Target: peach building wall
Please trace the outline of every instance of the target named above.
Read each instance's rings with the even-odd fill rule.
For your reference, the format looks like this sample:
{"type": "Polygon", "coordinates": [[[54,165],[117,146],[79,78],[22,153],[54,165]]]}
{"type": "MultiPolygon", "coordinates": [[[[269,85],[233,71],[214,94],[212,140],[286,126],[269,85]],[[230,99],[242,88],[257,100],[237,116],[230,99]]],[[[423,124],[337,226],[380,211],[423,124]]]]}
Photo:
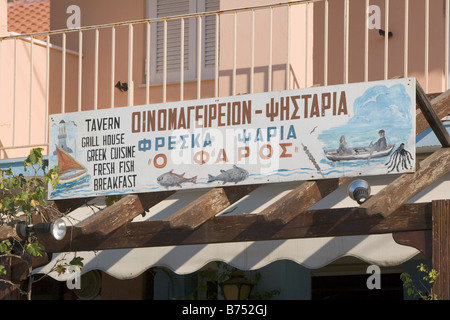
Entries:
{"type": "MultiPolygon", "coordinates": [[[[80,6],[82,26],[143,19],[145,18],[145,1],[136,1],[134,6],[130,6],[120,0],[88,2],[80,0],[76,1],[61,1],[52,4],[52,29],[63,29],[68,15],[64,14],[69,4],[80,6]]],[[[306,6],[293,6],[291,17],[291,37],[290,50],[291,64],[290,87],[304,87],[312,84],[312,50],[313,6],[309,5],[309,28],[305,28],[306,6]],[[308,51],[303,45],[308,31],[309,45],[308,51]],[[309,79],[305,79],[305,68],[309,68],[309,79]],[[311,62],[305,63],[308,58],[311,62]]],[[[286,88],[285,76],[287,51],[287,7],[273,9],[272,66],[272,78],[271,85],[273,90],[282,90],[286,88]]],[[[253,92],[268,91],[269,39],[267,35],[269,31],[269,10],[255,10],[255,54],[254,85],[253,92]]],[[[250,93],[250,62],[251,12],[237,13],[236,94],[250,93]]],[[[234,14],[225,14],[220,16],[219,95],[224,96],[233,94],[233,35],[234,14]]],[[[135,25],[134,30],[134,60],[133,64],[135,104],[145,103],[145,49],[144,45],[145,30],[143,25],[135,25]]],[[[110,28],[99,31],[100,40],[99,91],[105,93],[100,95],[99,108],[111,106],[110,92],[111,38],[110,28]]],[[[122,82],[127,82],[128,27],[116,27],[116,60],[123,63],[116,64],[115,79],[122,82]]],[[[83,62],[83,69],[94,70],[94,31],[84,33],[83,62]]],[[[86,73],[83,79],[83,105],[89,109],[93,104],[93,75],[86,73]]],[[[214,79],[209,78],[202,81],[201,97],[212,97],[214,93],[214,79]]],[[[196,99],[197,82],[185,82],[184,99],[196,99]]],[[[168,101],[180,100],[178,83],[172,83],[167,86],[168,101]]],[[[162,85],[151,86],[150,103],[162,102],[162,85]]],[[[242,1],[231,0],[221,2],[220,9],[225,10],[242,7],[242,1]]],[[[78,51],[78,37],[75,33],[67,37],[68,48],[78,51]]],[[[116,93],[114,106],[127,106],[126,94],[116,93]]],[[[272,0],[260,1],[245,1],[245,7],[280,3],[272,0]]],[[[74,107],[71,102],[68,107],[71,111],[74,107]]]]}
{"type": "MultiPolygon", "coordinates": [[[[312,4],[292,5],[290,25],[290,88],[324,84],[324,39],[323,1],[312,4]]],[[[282,90],[286,88],[285,76],[287,51],[287,8],[273,8],[272,67],[272,82],[268,84],[269,44],[269,10],[255,10],[255,67],[253,92],[272,90],[282,90]]],[[[251,12],[237,13],[236,84],[233,83],[233,34],[234,14],[225,14],[220,16],[219,95],[232,95],[234,86],[236,94],[250,93],[251,12]]],[[[135,1],[133,7],[119,0],[76,1],[61,0],[52,2],[52,29],[64,28],[67,17],[65,11],[69,4],[79,5],[82,13],[82,25],[93,25],[146,18],[146,0],[135,1]]],[[[343,32],[344,0],[329,1],[328,84],[343,83],[344,48],[343,32]]],[[[430,1],[430,27],[429,92],[440,92],[444,90],[443,71],[444,51],[435,49],[442,46],[444,25],[444,0],[430,1]]],[[[349,71],[348,82],[364,81],[364,57],[365,1],[354,1],[350,2],[349,71]]],[[[410,14],[408,71],[410,76],[415,76],[424,84],[424,0],[410,0],[410,14]]],[[[389,41],[389,67],[388,78],[403,76],[404,16],[404,1],[390,1],[389,29],[395,34],[389,41]]],[[[142,104],[145,100],[145,70],[144,26],[135,26],[134,31],[134,82],[135,104],[142,104]]],[[[100,46],[99,91],[107,94],[101,95],[99,107],[110,107],[110,62],[111,30],[100,30],[100,46]]],[[[369,80],[380,80],[384,78],[384,38],[379,35],[377,30],[369,30],[369,80]]],[[[128,31],[126,27],[118,27],[116,33],[116,61],[123,61],[116,65],[115,78],[123,82],[127,80],[127,59],[128,31]]],[[[251,0],[247,1],[230,0],[221,2],[220,10],[281,3],[275,0],[251,0]]],[[[94,32],[86,32],[85,37],[83,68],[93,70],[93,56],[94,32]]],[[[83,103],[88,109],[93,103],[93,76],[88,74],[84,79],[83,103]]],[[[168,101],[179,100],[179,84],[168,84],[168,101]]],[[[185,99],[196,99],[196,82],[185,84],[185,99]]],[[[162,101],[162,86],[151,86],[151,103],[162,101]]],[[[213,81],[202,81],[202,97],[211,97],[214,86],[213,81]]],[[[369,4],[379,6],[381,10],[381,27],[384,27],[384,0],[371,0],[369,4]]],[[[126,94],[115,94],[115,106],[127,106],[126,94]]],[[[77,34],[68,36],[69,47],[77,51],[77,34]]]]}
{"type": "MultiPolygon", "coordinates": [[[[444,80],[444,57],[445,4],[443,0],[429,1],[430,5],[429,48],[429,75],[428,92],[432,93],[445,91],[444,80]]],[[[421,85],[425,88],[425,0],[409,0],[408,73],[410,77],[416,77],[421,85]]],[[[349,14],[350,18],[349,29],[349,82],[357,82],[364,81],[364,47],[365,25],[365,1],[354,1],[350,2],[349,14]]],[[[329,61],[329,79],[328,84],[343,83],[344,41],[343,37],[344,21],[344,0],[329,1],[329,61]]],[[[405,38],[404,23],[405,2],[401,0],[389,1],[389,29],[393,34],[388,43],[389,66],[388,79],[404,75],[404,43],[405,38]]],[[[314,6],[314,84],[324,84],[324,61],[324,2],[318,2],[314,6]]],[[[384,37],[379,35],[378,30],[372,29],[369,33],[369,65],[368,80],[384,80],[384,37]]],[[[380,9],[381,29],[385,29],[385,0],[371,0],[369,5],[377,5],[380,9]]]]}
{"type": "MultiPolygon", "coordinates": [[[[219,44],[219,96],[306,87],[324,84],[324,2],[293,5],[289,21],[286,7],[273,8],[272,39],[269,39],[269,10],[255,10],[254,17],[254,80],[251,88],[251,12],[236,13],[236,82],[233,83],[234,14],[220,15],[219,44]],[[271,74],[269,76],[269,45],[272,41],[271,74]],[[289,85],[286,84],[286,65],[289,52],[289,85]],[[291,33],[288,39],[288,25],[291,33]]],[[[33,120],[30,127],[27,112],[29,105],[29,43],[21,39],[18,43],[18,82],[20,90],[16,97],[16,113],[21,115],[21,129],[16,131],[16,144],[33,144],[35,137],[42,135],[45,99],[45,46],[34,45],[33,120]]],[[[132,5],[128,2],[116,0],[59,0],[50,2],[51,30],[66,29],[68,16],[67,9],[71,4],[81,8],[81,27],[142,19],[146,19],[146,0],[134,0],[132,5]]],[[[61,50],[51,49],[50,87],[49,100],[50,113],[73,112],[78,110],[78,30],[67,34],[66,78],[65,101],[61,103],[62,63],[61,50]]],[[[444,92],[444,52],[442,48],[444,24],[444,0],[432,0],[430,4],[430,48],[428,92],[444,92]]],[[[328,85],[343,83],[343,32],[344,0],[329,1],[328,85]]],[[[365,2],[352,0],[350,4],[349,69],[348,82],[364,81],[364,58],[365,2]]],[[[408,72],[424,86],[424,2],[420,0],[410,0],[410,13],[408,72]]],[[[404,20],[403,15],[404,1],[390,1],[389,29],[395,34],[389,41],[389,78],[403,75],[404,20]]],[[[4,102],[2,108],[3,116],[0,125],[1,145],[10,145],[12,140],[11,127],[13,96],[12,97],[13,51],[12,42],[3,45],[1,82],[4,102]]],[[[111,108],[111,28],[99,29],[98,108],[111,108]]],[[[129,85],[133,93],[135,105],[145,104],[145,44],[146,34],[145,25],[135,25],[133,29],[133,83],[129,85]]],[[[94,109],[95,30],[83,31],[82,70],[82,110],[94,109]]],[[[369,30],[369,80],[383,80],[384,56],[384,38],[379,35],[377,30],[369,30]]],[[[128,26],[116,27],[115,71],[114,81],[128,82],[128,26]]],[[[201,79],[201,98],[214,97],[214,78],[201,79]]],[[[184,100],[197,99],[197,81],[184,82],[184,100]]],[[[167,101],[178,101],[180,97],[179,83],[167,83],[167,101]]],[[[150,90],[150,103],[162,103],[162,85],[151,85],[150,90]]],[[[114,107],[126,107],[128,94],[114,89],[114,107]]],[[[237,0],[229,0],[220,2],[220,11],[243,7],[243,2],[237,0]]],[[[278,4],[279,0],[247,0],[244,7],[278,4]]],[[[381,27],[384,27],[384,0],[371,0],[370,4],[379,6],[381,10],[381,27]]],[[[6,158],[17,157],[20,150],[11,149],[0,152],[0,156],[6,158]]],[[[53,46],[61,45],[61,35],[55,35],[50,37],[53,46]]]]}

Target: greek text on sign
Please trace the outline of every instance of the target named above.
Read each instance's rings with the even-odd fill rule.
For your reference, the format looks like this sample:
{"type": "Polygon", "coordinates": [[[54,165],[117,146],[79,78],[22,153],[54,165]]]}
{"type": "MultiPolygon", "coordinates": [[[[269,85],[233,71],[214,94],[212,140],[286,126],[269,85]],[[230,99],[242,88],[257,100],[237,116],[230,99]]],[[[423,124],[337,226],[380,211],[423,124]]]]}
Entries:
{"type": "Polygon", "coordinates": [[[263,93],[110,109],[50,115],[50,166],[60,166],[60,181],[56,188],[50,187],[50,199],[58,199],[116,194],[162,191],[171,189],[204,188],[226,185],[251,184],[410,172],[415,169],[415,78],[401,79],[263,93]]]}

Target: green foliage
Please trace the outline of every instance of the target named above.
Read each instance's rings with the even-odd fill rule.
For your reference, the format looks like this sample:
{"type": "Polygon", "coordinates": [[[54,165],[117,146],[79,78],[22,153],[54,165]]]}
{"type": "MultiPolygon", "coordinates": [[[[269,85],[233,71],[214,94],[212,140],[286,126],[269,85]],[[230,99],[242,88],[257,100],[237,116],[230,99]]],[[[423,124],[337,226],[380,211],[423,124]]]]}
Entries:
{"type": "Polygon", "coordinates": [[[7,255],[10,251],[12,245],[10,241],[7,239],[0,242],[0,253],[7,253],[7,255]]]}
{"type": "Polygon", "coordinates": [[[75,266],[83,267],[84,265],[82,261],[83,260],[85,259],[81,257],[74,257],[69,263],[70,265],[75,266]]]}
{"type": "Polygon", "coordinates": [[[43,169],[44,171],[47,166],[47,164],[44,164],[43,156],[42,153],[43,149],[41,148],[36,148],[31,150],[29,155],[25,161],[24,162],[24,168],[26,169],[27,166],[35,167],[36,165],[39,166],[43,166],[43,169]]]}
{"type": "Polygon", "coordinates": [[[112,205],[121,199],[123,197],[120,195],[109,195],[105,197],[105,203],[107,207],[111,206],[112,205]]]}
{"type": "Polygon", "coordinates": [[[31,150],[30,154],[23,163],[25,171],[33,170],[34,176],[25,178],[23,174],[15,175],[11,169],[0,169],[0,218],[3,220],[11,220],[20,212],[24,212],[29,218],[33,214],[38,213],[46,205],[47,197],[46,185],[50,183],[55,186],[59,179],[57,174],[59,170],[57,167],[47,171],[48,165],[48,161],[44,160],[42,153],[42,147],[31,150]]]}
{"type": "Polygon", "coordinates": [[[403,285],[407,291],[407,295],[414,297],[419,297],[423,300],[438,300],[437,295],[433,293],[433,285],[436,281],[439,274],[438,270],[428,268],[425,264],[421,263],[421,264],[417,266],[417,270],[425,274],[419,282],[422,288],[422,289],[417,288],[412,279],[409,273],[403,273],[399,276],[403,282],[403,285]]]}
{"type": "Polygon", "coordinates": [[[70,266],[76,267],[80,270],[84,265],[82,261],[84,260],[84,258],[75,256],[69,263],[66,262],[57,264],[55,268],[55,271],[60,275],[66,272],[68,267],[72,267],[70,266]]]}
{"type": "MultiPolygon", "coordinates": [[[[39,215],[43,216],[43,212],[52,208],[47,205],[47,186],[50,182],[55,188],[59,180],[58,176],[59,168],[48,169],[48,162],[42,154],[43,148],[36,148],[31,150],[29,156],[23,161],[24,171],[31,173],[26,177],[22,174],[14,174],[13,169],[0,169],[0,223],[7,223],[17,219],[18,214],[24,214],[28,224],[31,223],[33,215],[39,215]]],[[[37,241],[34,237],[30,236],[22,241],[19,239],[3,239],[0,243],[0,255],[35,256],[42,256],[45,250],[44,246],[37,241]]],[[[6,272],[5,267],[0,265],[0,275],[6,272]]]]}
{"type": "Polygon", "coordinates": [[[25,245],[26,252],[32,256],[42,256],[42,252],[46,249],[38,242],[36,240],[35,242],[29,243],[25,245]]]}

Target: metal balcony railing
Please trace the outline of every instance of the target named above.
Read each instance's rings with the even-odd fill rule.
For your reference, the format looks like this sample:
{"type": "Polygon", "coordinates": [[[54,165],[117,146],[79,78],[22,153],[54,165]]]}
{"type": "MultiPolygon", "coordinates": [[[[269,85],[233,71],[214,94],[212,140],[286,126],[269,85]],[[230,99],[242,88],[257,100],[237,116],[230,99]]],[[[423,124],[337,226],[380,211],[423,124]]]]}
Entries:
{"type": "Polygon", "coordinates": [[[297,1],[247,8],[225,10],[109,24],[23,35],[15,34],[0,38],[0,159],[25,156],[27,147],[48,146],[48,119],[51,114],[106,108],[248,93],[365,81],[389,79],[396,76],[417,78],[426,92],[442,92],[448,88],[449,28],[449,0],[435,1],[426,0],[408,1],[315,0],[311,1],[297,1]],[[175,49],[179,60],[174,67],[169,67],[175,49]],[[176,20],[180,36],[173,38],[173,24],[176,20]],[[159,57],[159,72],[152,68],[152,62],[159,57]],[[126,81],[127,87],[120,86],[126,81]]]}

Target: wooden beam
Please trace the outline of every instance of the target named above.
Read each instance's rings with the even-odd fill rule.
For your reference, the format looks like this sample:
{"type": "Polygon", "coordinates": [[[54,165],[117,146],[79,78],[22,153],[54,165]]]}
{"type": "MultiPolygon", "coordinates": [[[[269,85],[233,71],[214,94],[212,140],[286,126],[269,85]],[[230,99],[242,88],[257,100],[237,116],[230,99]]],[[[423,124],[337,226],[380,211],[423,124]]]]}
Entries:
{"type": "Polygon", "coordinates": [[[252,214],[225,216],[218,216],[208,220],[198,227],[192,230],[187,228],[172,228],[162,221],[149,221],[128,223],[107,235],[95,233],[87,234],[78,233],[76,229],[70,227],[64,240],[56,241],[48,235],[39,235],[38,239],[45,247],[47,252],[83,251],[142,247],[170,246],[249,241],[282,240],[288,239],[369,234],[376,234],[407,231],[427,230],[431,229],[431,203],[421,203],[404,205],[393,214],[386,218],[376,215],[370,216],[362,213],[356,208],[348,208],[307,211],[282,225],[262,219],[258,214],[252,214]]]}
{"type": "Polygon", "coordinates": [[[118,201],[112,205],[106,208],[94,215],[78,224],[76,228],[80,230],[79,232],[86,234],[97,233],[104,235],[106,235],[120,227],[159,202],[176,192],[177,191],[163,191],[165,192],[145,193],[134,195],[128,195],[118,201]]]}
{"type": "Polygon", "coordinates": [[[5,257],[6,256],[0,256],[0,265],[4,265],[6,274],[0,276],[0,300],[9,300],[18,299],[19,296],[16,288],[15,288],[11,278],[12,278],[12,263],[13,257],[9,256],[5,257]]]}
{"type": "Polygon", "coordinates": [[[450,136],[444,125],[443,125],[441,120],[442,116],[440,118],[434,109],[428,98],[418,82],[416,84],[416,102],[420,109],[424,117],[427,121],[434,132],[436,136],[444,148],[450,147],[450,136]]]}
{"type": "MultiPolygon", "coordinates": [[[[433,108],[439,119],[441,119],[450,114],[450,90],[448,90],[431,99],[431,104],[433,108]]],[[[425,117],[420,108],[418,108],[416,116],[416,134],[419,134],[424,131],[430,127],[430,125],[428,121],[425,117]]]]}
{"type": "Polygon", "coordinates": [[[2,255],[0,258],[0,265],[4,266],[6,270],[6,275],[0,275],[0,300],[19,300],[20,296],[19,290],[21,281],[25,280],[29,274],[30,268],[32,264],[30,257],[15,255],[2,255]]]}
{"type": "Polygon", "coordinates": [[[432,258],[432,234],[431,230],[423,230],[419,231],[413,231],[399,232],[393,233],[393,237],[396,242],[402,245],[413,247],[421,251],[424,256],[428,258],[432,258]]]}
{"type": "Polygon", "coordinates": [[[48,201],[47,205],[41,208],[39,215],[32,215],[29,223],[34,224],[38,223],[43,222],[53,221],[61,217],[61,215],[67,215],[78,208],[88,204],[92,200],[96,197],[87,197],[85,198],[79,198],[58,200],[54,200],[48,201]]]}
{"type": "Polygon", "coordinates": [[[433,268],[439,272],[439,275],[433,287],[434,293],[437,294],[439,300],[450,300],[450,200],[438,200],[432,202],[432,256],[433,268]]]}
{"type": "Polygon", "coordinates": [[[208,192],[164,220],[173,228],[185,228],[194,229],[232,204],[259,187],[259,185],[246,185],[240,186],[214,188],[208,191],[208,192]]]}
{"type": "Polygon", "coordinates": [[[410,173],[404,174],[392,182],[375,195],[371,197],[360,206],[360,210],[369,215],[380,214],[385,217],[389,215],[405,203],[414,196],[436,181],[441,177],[450,171],[450,148],[441,148],[423,160],[420,164],[420,168],[414,173],[410,173]]]}
{"type": "Polygon", "coordinates": [[[347,182],[351,180],[351,178],[339,178],[335,179],[329,179],[313,181],[308,181],[303,183],[285,196],[278,200],[262,211],[259,215],[263,217],[268,221],[284,224],[288,222],[296,216],[300,214],[347,182]]]}
{"type": "Polygon", "coordinates": [[[6,223],[0,225],[0,242],[4,240],[11,239],[13,239],[19,241],[19,242],[23,240],[19,235],[17,232],[17,224],[22,221],[20,220],[13,220],[13,221],[6,223]]]}

